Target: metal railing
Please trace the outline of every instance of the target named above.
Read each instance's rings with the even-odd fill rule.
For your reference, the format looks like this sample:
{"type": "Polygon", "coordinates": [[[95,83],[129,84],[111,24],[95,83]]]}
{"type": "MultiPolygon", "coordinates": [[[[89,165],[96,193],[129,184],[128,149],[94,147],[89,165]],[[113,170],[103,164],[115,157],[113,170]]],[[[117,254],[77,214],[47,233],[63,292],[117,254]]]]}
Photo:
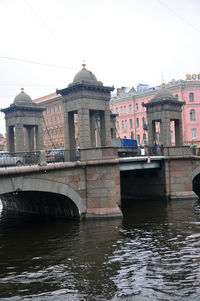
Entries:
{"type": "MultiPolygon", "coordinates": [[[[53,149],[55,150],[47,151],[19,152],[12,153],[6,152],[0,152],[0,167],[19,166],[42,165],[57,163],[79,161],[84,160],[85,153],[87,149],[82,150],[76,149],[65,149],[57,150],[53,149]]],[[[129,147],[121,148],[115,147],[117,153],[119,157],[129,157],[152,156],[174,156],[193,155],[200,156],[200,148],[186,146],[182,146],[176,147],[177,146],[167,147],[161,147],[159,146],[155,147],[146,146],[142,147],[129,147]]],[[[104,159],[104,156],[101,158],[104,159]]]]}

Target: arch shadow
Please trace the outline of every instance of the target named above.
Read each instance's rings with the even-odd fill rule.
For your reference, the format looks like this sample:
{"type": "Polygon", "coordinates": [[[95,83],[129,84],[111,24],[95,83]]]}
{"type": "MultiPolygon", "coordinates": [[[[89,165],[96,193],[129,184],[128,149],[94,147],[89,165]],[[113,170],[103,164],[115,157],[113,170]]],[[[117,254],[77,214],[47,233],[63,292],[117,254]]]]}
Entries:
{"type": "MultiPolygon", "coordinates": [[[[27,196],[27,193],[33,192],[36,194],[29,195],[31,200],[35,195],[35,199],[39,197],[39,193],[43,194],[43,198],[41,197],[42,201],[39,202],[45,206],[46,206],[48,197],[52,195],[52,200],[56,201],[56,195],[59,202],[59,208],[63,207],[63,210],[73,211],[73,215],[80,218],[86,213],[86,203],[75,190],[66,184],[49,180],[39,179],[35,178],[19,177],[15,177],[11,178],[7,178],[1,179],[0,184],[0,193],[3,203],[8,203],[12,204],[13,202],[18,200],[18,204],[23,201],[25,196],[27,196]]],[[[34,202],[32,202],[32,203],[34,207],[34,202]]],[[[30,202],[28,205],[30,206],[30,202]]],[[[55,209],[58,210],[58,208],[55,209]]]]}

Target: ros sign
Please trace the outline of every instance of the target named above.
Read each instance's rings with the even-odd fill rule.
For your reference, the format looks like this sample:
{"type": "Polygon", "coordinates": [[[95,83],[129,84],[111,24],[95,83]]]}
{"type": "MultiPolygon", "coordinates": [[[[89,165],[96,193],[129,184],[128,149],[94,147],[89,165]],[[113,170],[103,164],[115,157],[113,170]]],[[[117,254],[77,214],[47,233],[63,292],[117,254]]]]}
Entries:
{"type": "Polygon", "coordinates": [[[186,74],[186,80],[198,80],[196,79],[200,80],[200,74],[186,74]]]}

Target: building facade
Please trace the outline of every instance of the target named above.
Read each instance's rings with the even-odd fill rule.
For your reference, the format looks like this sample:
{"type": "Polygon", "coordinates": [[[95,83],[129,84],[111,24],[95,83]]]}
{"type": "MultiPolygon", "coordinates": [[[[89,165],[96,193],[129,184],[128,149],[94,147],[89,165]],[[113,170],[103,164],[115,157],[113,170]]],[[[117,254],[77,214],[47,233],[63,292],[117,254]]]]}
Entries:
{"type": "MultiPolygon", "coordinates": [[[[112,113],[115,114],[116,124],[116,135],[121,138],[136,139],[140,145],[144,145],[148,143],[148,137],[146,115],[146,111],[144,104],[149,102],[155,95],[162,86],[150,87],[147,85],[138,85],[136,90],[132,87],[130,88],[124,87],[116,89],[115,93],[113,93],[110,102],[110,108],[112,113]]],[[[192,143],[199,146],[200,144],[200,80],[177,80],[179,81],[172,80],[164,86],[177,98],[175,99],[185,102],[185,104],[182,108],[182,122],[183,140],[184,144],[188,145],[192,143]]],[[[64,148],[64,122],[62,96],[55,93],[51,94],[34,100],[32,100],[40,106],[46,108],[43,114],[44,146],[46,150],[57,148],[64,148]]],[[[172,146],[174,139],[174,127],[172,121],[171,128],[171,132],[172,146]]],[[[159,127],[157,130],[157,143],[159,143],[159,127]]]]}
{"type": "MultiPolygon", "coordinates": [[[[128,90],[127,88],[122,87],[121,89],[117,89],[116,94],[111,97],[111,109],[113,113],[118,114],[116,118],[117,135],[122,138],[137,139],[138,143],[141,145],[148,143],[148,137],[146,115],[146,111],[144,104],[149,102],[155,95],[161,86],[152,87],[152,88],[146,85],[138,85],[136,92],[133,88],[128,90]]],[[[189,81],[179,80],[177,81],[173,80],[165,85],[176,99],[185,103],[182,109],[182,120],[183,140],[184,144],[191,144],[198,145],[200,142],[200,80],[187,80],[189,81]]],[[[171,128],[171,134],[172,146],[174,139],[174,126],[172,121],[171,128]]],[[[159,144],[159,127],[157,130],[157,141],[159,144]]]]}
{"type": "Polygon", "coordinates": [[[43,119],[44,141],[44,146],[46,150],[56,149],[60,149],[64,148],[64,122],[63,111],[62,98],[61,96],[56,94],[57,93],[53,93],[48,95],[34,100],[34,102],[38,104],[40,106],[45,108],[46,109],[43,114],[43,119]]]}

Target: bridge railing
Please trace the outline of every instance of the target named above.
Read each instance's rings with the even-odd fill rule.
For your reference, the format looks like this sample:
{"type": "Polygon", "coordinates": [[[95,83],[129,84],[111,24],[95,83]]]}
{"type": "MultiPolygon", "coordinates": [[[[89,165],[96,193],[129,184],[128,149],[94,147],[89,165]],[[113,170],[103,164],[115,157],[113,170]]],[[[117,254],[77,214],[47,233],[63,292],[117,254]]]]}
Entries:
{"type": "Polygon", "coordinates": [[[119,157],[127,157],[146,156],[176,156],[191,155],[195,155],[200,156],[200,148],[198,148],[187,146],[172,146],[168,147],[156,146],[151,147],[149,146],[140,146],[142,147],[128,148],[129,147],[124,148],[120,148],[118,149],[118,153],[119,157]]]}
{"type": "MultiPolygon", "coordinates": [[[[102,152],[101,157],[97,152],[94,148],[92,154],[91,150],[83,149],[85,150],[73,149],[70,150],[66,149],[60,150],[43,151],[21,152],[17,152],[13,153],[5,152],[0,152],[0,167],[16,166],[27,165],[43,165],[61,162],[69,162],[85,160],[94,159],[99,156],[103,159],[107,158],[106,155],[106,149],[102,152]],[[88,156],[90,157],[86,159],[86,152],[89,151],[88,156]]],[[[187,146],[181,146],[161,147],[162,146],[153,147],[147,146],[141,147],[112,148],[119,157],[128,157],[151,156],[174,156],[193,155],[200,156],[200,148],[191,147],[187,146]]],[[[111,159],[114,155],[114,153],[109,151],[108,153],[111,159]]]]}

